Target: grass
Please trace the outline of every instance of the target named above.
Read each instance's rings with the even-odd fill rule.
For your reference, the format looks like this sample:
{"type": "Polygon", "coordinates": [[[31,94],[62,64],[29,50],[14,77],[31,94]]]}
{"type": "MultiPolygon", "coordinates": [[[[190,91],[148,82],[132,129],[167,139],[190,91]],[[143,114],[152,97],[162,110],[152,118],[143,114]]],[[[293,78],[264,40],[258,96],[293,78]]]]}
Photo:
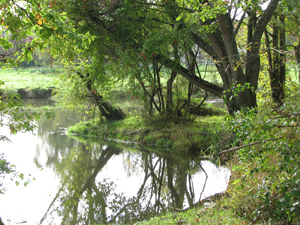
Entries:
{"type": "Polygon", "coordinates": [[[226,206],[226,202],[224,199],[213,203],[209,206],[203,207],[197,206],[199,207],[182,212],[169,213],[165,215],[159,216],[153,218],[148,221],[144,221],[136,224],[145,225],[169,224],[201,224],[205,225],[209,224],[213,225],[214,224],[234,224],[238,225],[243,224],[248,224],[248,221],[243,218],[239,217],[235,215],[234,211],[226,206]]]}
{"type": "Polygon", "coordinates": [[[0,73],[0,80],[4,81],[4,85],[2,88],[6,92],[15,92],[19,89],[34,89],[38,88],[43,89],[47,89],[50,87],[55,87],[56,85],[55,80],[57,76],[55,69],[45,68],[27,68],[23,69],[21,68],[17,70],[17,71],[13,69],[9,69],[1,70],[0,73]]]}
{"type": "MultiPolygon", "coordinates": [[[[158,115],[151,117],[146,116],[142,114],[132,114],[121,121],[109,122],[97,119],[89,121],[81,122],[72,127],[69,128],[69,133],[73,134],[91,136],[98,136],[102,138],[110,139],[146,145],[147,146],[153,146],[165,149],[190,151],[204,151],[209,147],[211,143],[217,142],[226,135],[221,129],[221,125],[223,122],[224,114],[217,116],[198,116],[193,119],[188,119],[175,121],[171,121],[167,118],[158,115]]],[[[209,110],[214,110],[208,105],[204,106],[209,110]]],[[[218,110],[214,108],[215,112],[218,110]]]]}
{"type": "Polygon", "coordinates": [[[298,82],[299,80],[298,75],[299,75],[296,68],[290,68],[289,70],[288,68],[287,75],[288,79],[289,79],[294,82],[298,82]]]}

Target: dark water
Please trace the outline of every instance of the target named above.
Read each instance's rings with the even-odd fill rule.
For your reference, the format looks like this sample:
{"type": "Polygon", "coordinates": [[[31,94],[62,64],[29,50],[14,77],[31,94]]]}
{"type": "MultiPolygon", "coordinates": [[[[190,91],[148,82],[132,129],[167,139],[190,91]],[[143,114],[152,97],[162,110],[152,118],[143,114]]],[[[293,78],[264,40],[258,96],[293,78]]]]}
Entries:
{"type": "Polygon", "coordinates": [[[84,140],[79,140],[74,137],[70,137],[65,134],[66,128],[76,123],[82,118],[82,114],[77,110],[69,112],[56,109],[56,119],[50,121],[43,119],[36,121],[38,130],[33,133],[20,133],[10,137],[13,143],[0,143],[0,152],[4,152],[8,161],[16,165],[16,169],[25,174],[25,180],[31,181],[26,188],[22,184],[18,187],[7,177],[4,184],[8,189],[5,194],[0,196],[0,216],[5,224],[14,224],[26,221],[29,224],[66,224],[121,223],[132,224],[140,220],[145,220],[162,212],[172,211],[176,208],[183,209],[191,206],[199,200],[216,193],[226,190],[230,172],[227,168],[219,168],[207,161],[201,161],[194,156],[166,153],[160,153],[154,149],[138,146],[123,145],[119,143],[105,142],[96,139],[84,140]]]}

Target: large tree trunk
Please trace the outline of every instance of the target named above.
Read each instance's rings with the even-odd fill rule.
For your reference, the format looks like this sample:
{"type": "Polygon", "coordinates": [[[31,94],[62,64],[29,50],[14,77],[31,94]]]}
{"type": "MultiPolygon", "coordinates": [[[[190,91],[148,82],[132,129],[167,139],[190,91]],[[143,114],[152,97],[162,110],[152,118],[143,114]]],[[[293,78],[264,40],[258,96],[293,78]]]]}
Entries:
{"type": "Polygon", "coordinates": [[[299,82],[299,93],[300,91],[300,37],[298,40],[298,45],[294,47],[295,54],[297,63],[298,78],[299,82]]]}
{"type": "Polygon", "coordinates": [[[103,96],[102,96],[96,91],[91,91],[92,94],[100,111],[102,116],[103,116],[109,121],[121,120],[125,118],[125,114],[123,112],[120,108],[113,107],[112,105],[107,102],[103,101],[103,96]]]}
{"type": "Polygon", "coordinates": [[[105,102],[103,97],[97,90],[93,88],[91,79],[90,78],[88,73],[86,76],[78,72],[78,74],[85,84],[87,88],[90,92],[94,98],[95,101],[98,108],[101,113],[102,117],[103,116],[109,121],[121,120],[125,118],[125,115],[120,108],[118,108],[114,107],[107,102],[105,102]]]}
{"type": "MultiPolygon", "coordinates": [[[[284,91],[285,77],[286,77],[285,72],[286,72],[285,67],[284,59],[285,43],[285,32],[284,27],[278,25],[278,18],[275,14],[275,22],[273,26],[273,34],[270,36],[273,37],[272,42],[270,41],[269,36],[269,32],[265,31],[266,44],[269,64],[269,72],[271,89],[272,93],[272,97],[275,102],[279,106],[283,104],[283,100],[285,95],[284,91]],[[273,48],[273,51],[270,49],[273,48]],[[271,44],[272,43],[272,47],[271,44]]],[[[283,26],[284,24],[284,16],[280,16],[280,20],[283,26]]]]}
{"type": "MultiPolygon", "coordinates": [[[[223,82],[223,87],[211,83],[197,76],[187,69],[170,59],[165,58],[161,55],[156,55],[155,60],[186,78],[187,79],[194,84],[214,95],[220,97],[224,94],[223,91],[226,91],[225,95],[227,99],[226,103],[230,114],[233,115],[235,111],[241,110],[243,107],[248,108],[253,108],[257,106],[256,96],[255,92],[258,86],[258,80],[260,69],[260,54],[261,38],[266,27],[277,7],[279,0],[271,0],[267,8],[258,20],[254,11],[252,12],[248,12],[250,19],[248,26],[248,45],[245,64],[243,67],[241,64],[241,60],[239,56],[239,52],[236,41],[236,36],[237,30],[234,28],[232,20],[229,13],[220,15],[217,15],[216,19],[206,22],[217,22],[219,26],[215,31],[206,34],[207,40],[203,39],[203,34],[192,33],[191,36],[194,42],[217,62],[216,65],[223,82]],[[240,90],[245,90],[237,93],[236,88],[240,86],[244,87],[249,84],[252,89],[240,88],[240,90]]],[[[206,0],[206,4],[210,2],[206,0]]],[[[186,27],[184,24],[182,28],[186,27]]]]}

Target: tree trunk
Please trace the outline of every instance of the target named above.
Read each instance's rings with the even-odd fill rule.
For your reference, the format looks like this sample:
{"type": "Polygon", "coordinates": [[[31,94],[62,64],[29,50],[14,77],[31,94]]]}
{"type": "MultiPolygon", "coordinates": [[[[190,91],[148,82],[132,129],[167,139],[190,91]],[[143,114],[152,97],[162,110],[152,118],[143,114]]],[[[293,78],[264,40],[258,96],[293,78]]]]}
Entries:
{"type": "Polygon", "coordinates": [[[283,105],[283,100],[285,95],[284,90],[285,79],[286,75],[285,76],[286,71],[285,66],[285,58],[284,54],[285,48],[285,37],[284,20],[284,16],[280,16],[281,26],[278,26],[278,19],[277,15],[274,15],[275,21],[273,28],[273,34],[270,36],[273,37],[272,42],[271,42],[269,38],[269,34],[266,30],[265,33],[266,43],[269,65],[269,72],[271,89],[272,93],[272,97],[275,103],[279,106],[283,105]],[[271,47],[273,50],[271,52],[271,47]],[[272,43],[272,47],[271,44],[272,43]]]}
{"type": "Polygon", "coordinates": [[[285,94],[284,89],[286,78],[286,59],[285,55],[286,47],[286,40],[285,21],[285,16],[281,14],[279,19],[281,23],[280,34],[280,72],[279,71],[280,75],[281,93],[281,98],[283,99],[285,98],[285,94]]]}
{"type": "MultiPolygon", "coordinates": [[[[211,56],[216,63],[216,66],[223,82],[223,88],[194,75],[190,70],[183,67],[170,59],[165,58],[161,55],[156,55],[155,60],[181,75],[194,84],[214,95],[220,97],[224,94],[223,91],[226,91],[225,96],[228,99],[226,103],[230,114],[233,115],[235,111],[241,110],[243,107],[248,108],[253,108],[257,107],[256,95],[255,92],[258,86],[258,80],[260,69],[260,54],[261,38],[266,27],[277,7],[279,0],[271,0],[267,8],[259,18],[256,17],[256,11],[248,12],[250,20],[248,26],[248,45],[246,57],[245,66],[242,67],[236,40],[236,31],[229,13],[223,15],[217,15],[216,19],[207,22],[217,22],[219,26],[214,32],[210,32],[206,34],[207,40],[203,39],[203,34],[191,33],[191,36],[195,44],[211,56]],[[237,93],[234,91],[238,86],[245,87],[247,83],[252,89],[243,88],[244,91],[237,93]]],[[[184,28],[188,26],[184,25],[181,27],[184,28]]],[[[210,2],[206,0],[206,4],[210,2]]]]}
{"type": "Polygon", "coordinates": [[[87,88],[90,92],[94,98],[95,101],[98,108],[101,113],[102,117],[103,116],[109,121],[121,120],[125,118],[125,115],[120,108],[116,108],[111,105],[107,102],[105,102],[103,97],[97,90],[93,88],[91,79],[90,78],[89,74],[88,74],[85,76],[82,74],[78,72],[77,74],[78,74],[85,84],[87,88]]]}
{"type": "Polygon", "coordinates": [[[297,68],[299,83],[299,93],[300,91],[300,37],[298,40],[298,45],[294,47],[295,54],[297,63],[297,68]]]}

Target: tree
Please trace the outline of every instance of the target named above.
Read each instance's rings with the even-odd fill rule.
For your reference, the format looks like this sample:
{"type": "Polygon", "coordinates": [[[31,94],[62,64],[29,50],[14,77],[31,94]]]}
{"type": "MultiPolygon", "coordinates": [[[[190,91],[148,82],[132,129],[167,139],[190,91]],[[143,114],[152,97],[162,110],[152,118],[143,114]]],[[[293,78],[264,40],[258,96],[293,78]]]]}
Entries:
{"type": "Polygon", "coordinates": [[[299,33],[299,25],[300,21],[299,12],[298,8],[299,8],[298,1],[282,1],[280,5],[277,9],[272,18],[265,31],[265,42],[266,50],[268,61],[268,72],[269,72],[272,97],[274,101],[278,106],[282,105],[285,94],[285,83],[287,75],[286,72],[287,71],[286,66],[288,62],[291,66],[294,63],[289,63],[289,61],[299,60],[297,51],[298,47],[299,33]],[[292,53],[294,50],[294,54],[292,53]]]}
{"type": "MultiPolygon", "coordinates": [[[[0,66],[4,69],[7,67],[15,67],[19,65],[22,60],[31,61],[32,57],[31,53],[33,52],[35,46],[31,45],[33,41],[31,37],[33,25],[37,25],[39,21],[31,23],[26,21],[26,11],[15,3],[15,1],[2,0],[0,4],[1,26],[0,49],[1,47],[0,62],[0,66]]],[[[34,119],[38,119],[42,115],[49,119],[55,115],[50,111],[46,111],[43,113],[38,113],[31,110],[25,109],[24,105],[19,100],[19,94],[11,94],[4,96],[0,95],[0,125],[4,130],[8,130],[10,134],[15,134],[19,132],[26,132],[33,131],[36,127],[34,123],[34,119]]],[[[24,175],[13,170],[9,163],[1,155],[0,164],[1,164],[0,171],[2,178],[11,173],[15,176],[19,176],[19,178],[23,179],[24,175]]],[[[9,138],[4,134],[0,133],[0,141],[6,141],[10,142],[9,138]]],[[[0,87],[4,85],[4,84],[0,79],[0,87]]],[[[28,182],[24,182],[25,186],[28,182]]]]}
{"type": "Polygon", "coordinates": [[[82,23],[81,29],[99,37],[105,36],[124,49],[134,49],[136,53],[145,52],[145,57],[151,57],[159,63],[186,78],[194,84],[215,95],[221,97],[225,93],[230,114],[244,107],[256,107],[256,94],[260,64],[260,53],[261,39],[265,29],[277,7],[279,0],[271,0],[264,11],[259,2],[250,3],[246,2],[219,3],[215,1],[204,1],[195,3],[176,1],[158,1],[154,3],[149,3],[141,1],[109,1],[98,4],[91,0],[86,2],[66,3],[63,8],[77,24],[82,23]],[[190,47],[196,45],[208,54],[215,62],[223,83],[223,87],[214,84],[198,76],[190,69],[173,59],[175,49],[170,47],[175,37],[179,37],[181,50],[185,44],[190,47]],[[236,36],[242,23],[247,23],[248,27],[247,35],[247,42],[243,49],[238,49],[236,36]],[[246,60],[242,61],[240,54],[241,50],[246,51],[246,60]],[[241,10],[243,14],[242,18],[237,19],[237,10],[241,10]],[[129,13],[134,10],[135,14],[129,13]],[[237,90],[234,94],[232,90],[237,90]],[[248,89],[244,87],[253,87],[248,89]]]}
{"type": "MultiPolygon", "coordinates": [[[[74,29],[72,21],[65,23],[69,19],[64,12],[60,12],[55,1],[39,3],[38,1],[32,1],[29,3],[4,0],[1,7],[2,22],[2,33],[8,33],[12,34],[10,38],[13,41],[21,40],[31,35],[37,36],[37,38],[32,39],[25,44],[22,48],[22,52],[17,58],[8,58],[9,61],[2,57],[2,65],[8,67],[16,66],[22,61],[32,61],[35,49],[45,50],[49,53],[51,57],[55,57],[66,66],[72,66],[72,62],[77,61],[75,74],[82,80],[81,85],[85,86],[94,97],[97,105],[103,115],[109,120],[115,120],[124,118],[124,115],[120,109],[111,106],[103,97],[98,91],[98,87],[94,84],[88,83],[86,77],[91,76],[94,71],[89,70],[86,61],[76,59],[83,59],[88,54],[92,38],[91,35],[76,33],[76,29],[74,29]],[[85,67],[83,73],[82,67],[85,67]]],[[[7,38],[3,38],[1,44],[6,48],[11,47],[7,38]]],[[[94,60],[93,55],[86,57],[92,63],[100,60],[94,60]]],[[[94,67],[92,70],[98,69],[94,67]]]]}
{"type": "MultiPolygon", "coordinates": [[[[261,6],[262,2],[232,1],[231,3],[206,0],[197,2],[191,1],[176,1],[172,0],[151,2],[137,1],[103,1],[88,0],[84,1],[55,1],[48,3],[35,3],[27,4],[25,9],[19,6],[13,1],[19,13],[28,18],[37,35],[44,40],[49,40],[53,43],[50,49],[61,53],[62,57],[69,57],[72,52],[73,59],[83,57],[92,61],[90,69],[97,68],[98,59],[102,59],[102,64],[106,60],[113,64],[118,62],[118,52],[129,50],[135,52],[135,55],[143,54],[172,71],[173,77],[178,74],[206,91],[220,97],[226,95],[228,109],[231,114],[243,107],[256,107],[256,94],[260,64],[260,53],[261,39],[266,27],[276,10],[279,0],[271,0],[264,10],[261,6]],[[177,55],[181,56],[195,46],[205,52],[214,61],[223,84],[222,86],[215,84],[201,76],[193,67],[187,67],[182,61],[177,59],[177,55]],[[248,26],[246,43],[241,50],[237,44],[237,33],[244,22],[248,26]],[[241,52],[246,52],[245,61],[241,57],[241,52]],[[242,16],[236,16],[241,12],[242,16]]],[[[94,77],[97,82],[104,84],[97,74],[102,73],[101,78],[106,78],[108,74],[98,69],[95,74],[87,70],[82,74],[94,77]]],[[[43,43],[35,39],[32,44],[41,47],[45,47],[43,43]]]]}
{"type": "MultiPolygon", "coordinates": [[[[239,110],[243,107],[256,107],[256,97],[255,92],[257,89],[258,79],[260,68],[260,48],[261,40],[264,30],[272,16],[278,4],[277,0],[271,0],[265,10],[262,9],[258,2],[249,4],[245,2],[238,4],[233,3],[228,5],[222,3],[218,4],[213,1],[205,1],[196,5],[195,10],[187,10],[182,14],[195,15],[200,14],[202,29],[193,31],[189,31],[193,44],[197,45],[209,55],[210,55],[215,62],[223,82],[223,87],[218,87],[214,86],[210,83],[195,77],[190,71],[172,62],[167,65],[205,90],[221,97],[224,89],[226,97],[228,109],[231,114],[235,111],[239,110]],[[236,36],[242,23],[247,23],[248,27],[247,36],[247,42],[243,49],[238,49],[236,36]],[[237,10],[242,10],[244,15],[237,21],[236,14],[237,10]],[[240,54],[241,51],[247,51],[245,61],[242,61],[240,54]],[[253,89],[246,89],[249,84],[253,89]],[[237,90],[236,94],[231,90],[237,90]]],[[[184,19],[184,15],[180,20],[182,29],[188,27],[188,22],[194,22],[188,19],[184,19]]],[[[163,63],[164,59],[158,56],[158,60],[163,63]]]]}

